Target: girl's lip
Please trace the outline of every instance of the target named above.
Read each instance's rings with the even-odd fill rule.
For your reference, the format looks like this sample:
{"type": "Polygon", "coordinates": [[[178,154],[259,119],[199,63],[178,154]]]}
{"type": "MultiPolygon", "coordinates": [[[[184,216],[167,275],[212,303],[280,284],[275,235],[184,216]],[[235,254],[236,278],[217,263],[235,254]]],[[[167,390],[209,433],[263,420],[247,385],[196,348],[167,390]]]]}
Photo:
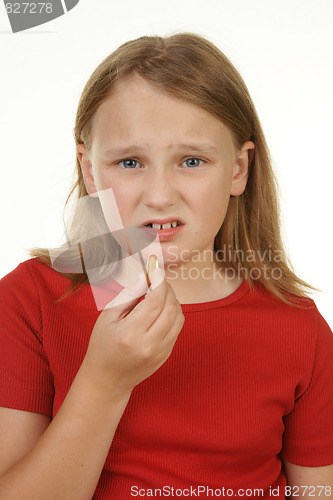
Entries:
{"type": "Polygon", "coordinates": [[[174,228],[172,227],[168,229],[161,229],[159,230],[151,228],[152,227],[143,226],[143,229],[149,238],[155,239],[157,233],[158,235],[160,243],[162,241],[166,241],[173,238],[175,236],[184,228],[184,224],[183,224],[174,228]]]}

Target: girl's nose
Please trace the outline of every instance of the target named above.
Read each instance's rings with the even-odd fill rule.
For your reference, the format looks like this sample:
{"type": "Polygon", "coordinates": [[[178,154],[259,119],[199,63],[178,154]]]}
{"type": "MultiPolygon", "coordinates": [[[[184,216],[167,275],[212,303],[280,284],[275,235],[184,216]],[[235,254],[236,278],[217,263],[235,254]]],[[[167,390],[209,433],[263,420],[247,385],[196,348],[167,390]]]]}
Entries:
{"type": "Polygon", "coordinates": [[[161,210],[165,207],[175,204],[177,195],[177,185],[175,177],[171,172],[161,168],[162,169],[153,169],[145,175],[143,201],[145,205],[161,210]]]}

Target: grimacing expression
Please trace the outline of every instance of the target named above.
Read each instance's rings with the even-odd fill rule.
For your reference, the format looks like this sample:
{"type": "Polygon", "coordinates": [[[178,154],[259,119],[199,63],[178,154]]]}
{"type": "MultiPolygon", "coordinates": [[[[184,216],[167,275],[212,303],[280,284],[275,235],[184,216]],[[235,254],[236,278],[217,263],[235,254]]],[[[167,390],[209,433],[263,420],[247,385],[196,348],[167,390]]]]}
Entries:
{"type": "Polygon", "coordinates": [[[221,120],[199,107],[176,98],[157,88],[141,77],[134,76],[120,84],[99,106],[93,120],[91,148],[87,150],[83,144],[76,147],[88,194],[97,196],[96,192],[109,188],[113,190],[124,226],[142,225],[146,221],[169,218],[182,221],[183,227],[174,237],[161,243],[165,264],[175,263],[175,254],[180,255],[183,250],[201,252],[207,249],[213,249],[214,239],[222,224],[227,210],[230,195],[237,196],[245,190],[248,173],[248,151],[254,147],[253,142],[246,142],[240,150],[236,149],[230,130],[221,120]]]}

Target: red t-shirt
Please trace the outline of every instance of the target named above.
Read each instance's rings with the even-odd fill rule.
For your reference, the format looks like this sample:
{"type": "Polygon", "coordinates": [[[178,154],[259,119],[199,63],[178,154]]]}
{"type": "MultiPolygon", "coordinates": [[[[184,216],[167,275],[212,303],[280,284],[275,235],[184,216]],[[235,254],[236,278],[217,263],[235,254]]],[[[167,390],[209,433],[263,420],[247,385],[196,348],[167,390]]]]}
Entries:
{"type": "MultiPolygon", "coordinates": [[[[285,479],[281,459],[303,466],[323,466],[333,463],[333,334],[312,300],[306,298],[302,309],[286,305],[257,285],[251,290],[245,279],[238,289],[228,297],[211,302],[182,305],[185,323],[170,358],[158,371],[135,388],[117,430],[94,496],[95,500],[140,498],[154,496],[198,496],[205,499],[214,496],[244,496],[243,490],[263,490],[253,495],[270,498],[270,489],[279,488],[279,498],[284,498],[285,479]]],[[[0,293],[1,314],[0,327],[0,406],[41,413],[53,417],[61,406],[86,352],[91,332],[99,314],[89,285],[62,301],[57,301],[69,286],[69,280],[35,259],[23,263],[1,280],[0,293]]],[[[115,295],[122,289],[115,283],[115,295]]]]}

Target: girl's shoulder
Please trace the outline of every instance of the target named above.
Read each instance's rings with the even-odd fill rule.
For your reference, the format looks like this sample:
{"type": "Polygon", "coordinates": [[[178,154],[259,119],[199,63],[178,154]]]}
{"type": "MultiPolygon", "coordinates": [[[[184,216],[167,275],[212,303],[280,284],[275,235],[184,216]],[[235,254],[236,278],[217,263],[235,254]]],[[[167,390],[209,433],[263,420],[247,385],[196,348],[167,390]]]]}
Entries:
{"type": "Polygon", "coordinates": [[[287,343],[294,342],[300,345],[311,344],[315,348],[318,342],[323,343],[333,352],[333,335],[330,327],[320,312],[315,301],[308,296],[285,295],[289,303],[285,302],[266,290],[262,285],[257,284],[250,288],[248,293],[244,297],[242,309],[245,309],[250,317],[264,328],[268,325],[273,328],[275,332],[283,337],[287,343]]]}
{"type": "Polygon", "coordinates": [[[49,292],[54,289],[66,289],[70,283],[69,279],[57,272],[38,258],[35,257],[20,263],[19,265],[0,280],[0,293],[5,294],[14,294],[19,297],[22,293],[30,295],[36,293],[49,292]]]}
{"type": "Polygon", "coordinates": [[[82,282],[74,283],[70,276],[61,273],[36,256],[21,263],[13,270],[0,280],[0,300],[2,310],[8,306],[16,310],[20,309],[25,311],[39,308],[43,311],[49,313],[56,310],[58,315],[70,310],[75,311],[89,309],[95,313],[102,310],[102,308],[116,296],[122,288],[112,278],[106,283],[91,285],[87,282],[82,282]]]}

